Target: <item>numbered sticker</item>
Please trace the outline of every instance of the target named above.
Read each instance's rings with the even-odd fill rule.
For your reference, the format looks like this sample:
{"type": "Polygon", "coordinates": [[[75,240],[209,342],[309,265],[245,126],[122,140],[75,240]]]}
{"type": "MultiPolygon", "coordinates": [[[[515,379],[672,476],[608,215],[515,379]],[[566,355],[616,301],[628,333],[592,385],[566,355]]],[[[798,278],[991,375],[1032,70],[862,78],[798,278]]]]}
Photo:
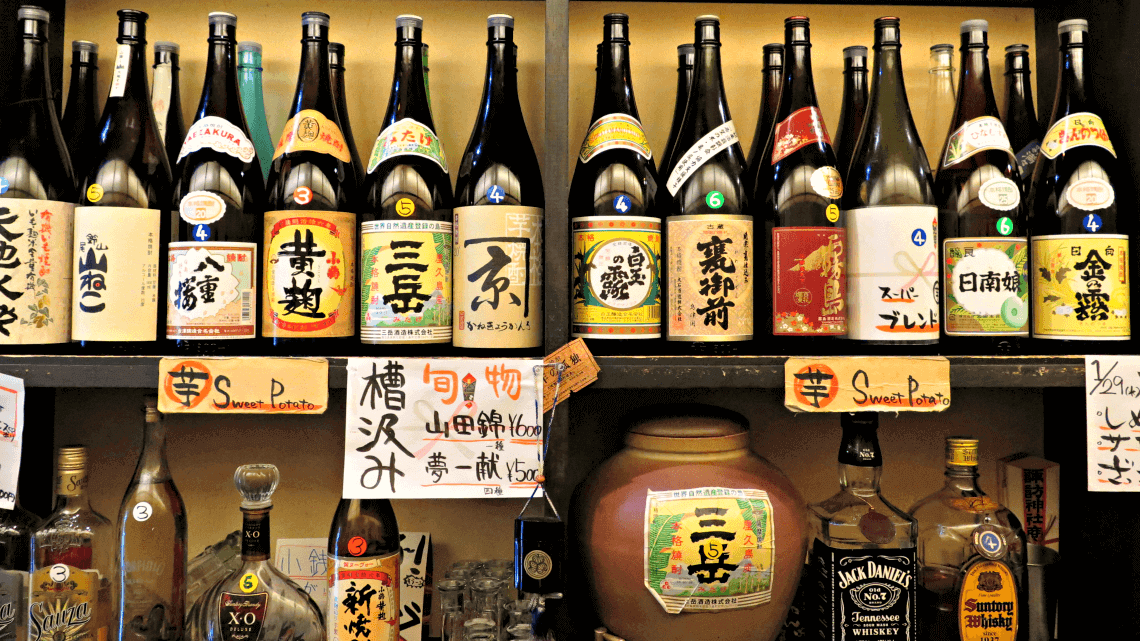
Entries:
{"type": "Polygon", "coordinates": [[[52,581],[59,583],[67,581],[70,576],[70,568],[64,564],[56,564],[51,567],[49,575],[52,581]]]}
{"type": "Polygon", "coordinates": [[[91,185],[90,185],[86,191],[86,195],[89,201],[95,203],[99,202],[102,198],[104,194],[104,190],[101,185],[96,183],[91,185]]]}
{"type": "Polygon", "coordinates": [[[613,203],[613,208],[620,213],[626,213],[631,209],[632,201],[629,196],[623,194],[614,198],[613,203]]]}
{"type": "Polygon", "coordinates": [[[347,545],[347,549],[352,556],[361,556],[367,551],[367,542],[363,537],[355,536],[350,539],[347,545]]]}
{"type": "Polygon", "coordinates": [[[834,223],[838,221],[839,217],[839,210],[838,206],[834,204],[829,204],[826,210],[826,216],[827,220],[834,223]]]}
{"type": "Polygon", "coordinates": [[[411,216],[415,211],[415,203],[410,198],[401,198],[396,202],[395,209],[397,214],[403,217],[411,216]]]}
{"type": "Polygon", "coordinates": [[[996,228],[999,234],[1003,236],[1009,236],[1013,231],[1014,227],[1012,219],[1009,217],[1002,217],[997,221],[996,228]]]}
{"type": "Polygon", "coordinates": [[[0,177],[0,194],[5,193],[10,188],[10,183],[7,178],[0,177]]]}
{"type": "Polygon", "coordinates": [[[715,210],[721,208],[724,204],[724,197],[722,193],[718,191],[711,191],[706,196],[705,202],[708,207],[715,210]]]}
{"type": "Polygon", "coordinates": [[[295,189],[293,193],[293,198],[296,203],[300,205],[307,205],[312,201],[313,193],[309,187],[305,186],[302,186],[295,189]]]}
{"type": "Polygon", "coordinates": [[[926,233],[923,229],[919,228],[914,230],[911,235],[911,240],[914,245],[921,247],[926,243],[927,239],[926,233]]]}
{"type": "Polygon", "coordinates": [[[209,225],[203,224],[199,224],[194,226],[192,233],[193,238],[198,241],[208,241],[211,237],[211,229],[209,225]]]}
{"type": "Polygon", "coordinates": [[[1103,226],[1101,217],[1096,214],[1090,214],[1085,216],[1082,222],[1082,226],[1089,232],[1094,233],[1098,232],[1103,226]]]}
{"type": "Polygon", "coordinates": [[[247,573],[241,577],[239,586],[243,593],[251,593],[257,589],[259,583],[256,575],[252,573],[247,573]]]}
{"type": "Polygon", "coordinates": [[[506,197],[504,189],[498,185],[493,185],[487,189],[486,194],[487,199],[494,204],[498,204],[504,201],[506,197]]]}
{"type": "Polygon", "coordinates": [[[144,501],[136,504],[131,512],[134,519],[139,522],[146,522],[153,514],[153,509],[150,503],[144,501]]]}

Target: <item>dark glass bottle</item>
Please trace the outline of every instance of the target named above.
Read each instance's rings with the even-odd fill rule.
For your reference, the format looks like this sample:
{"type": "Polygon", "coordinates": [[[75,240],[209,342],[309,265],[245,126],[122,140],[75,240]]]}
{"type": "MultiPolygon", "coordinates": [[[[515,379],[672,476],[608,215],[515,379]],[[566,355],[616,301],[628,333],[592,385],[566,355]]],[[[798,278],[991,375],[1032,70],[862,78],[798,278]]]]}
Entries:
{"type": "Polygon", "coordinates": [[[87,41],[72,41],[72,52],[71,75],[67,100],[61,121],[61,129],[68,148],[76,180],[81,180],[87,173],[91,161],[90,154],[96,143],[99,112],[96,90],[98,71],[98,44],[87,41]]]}
{"type": "Polygon", "coordinates": [[[1085,48],[1089,38],[1087,20],[1065,20],[1058,25],[1060,44],[1058,86],[1049,127],[1041,142],[1041,155],[1034,172],[1030,210],[1032,330],[1036,350],[1089,353],[1110,353],[1124,349],[1130,336],[1130,235],[1134,232],[1133,215],[1118,213],[1117,191],[1126,194],[1131,189],[1126,167],[1120,165],[1104,124],[1086,91],[1085,48]]]}
{"type": "Polygon", "coordinates": [[[329,590],[325,605],[327,641],[351,641],[364,635],[370,641],[399,641],[401,554],[399,526],[390,501],[386,499],[340,499],[331,524],[327,549],[329,590]],[[374,607],[355,613],[346,604],[353,602],[348,598],[363,591],[375,593],[374,607]],[[348,622],[364,632],[349,632],[348,622]],[[363,620],[358,616],[362,611],[364,615],[363,620]]]}
{"type": "Polygon", "coordinates": [[[342,132],[352,158],[352,164],[358,183],[363,183],[364,169],[352,132],[348,114],[347,97],[345,87],[345,48],[342,43],[329,43],[330,86],[333,92],[337,111],[342,127],[342,132]]]}
{"type": "Polygon", "coordinates": [[[1007,354],[1020,352],[1020,336],[1028,336],[1028,294],[1026,220],[1016,160],[998,113],[989,73],[987,36],[989,24],[984,20],[968,20],[961,24],[961,62],[956,105],[935,182],[935,194],[939,207],[943,304],[942,353],[1007,354]]]}
{"type": "Polygon", "coordinates": [[[571,247],[572,291],[571,300],[572,336],[586,338],[593,353],[643,353],[658,348],[661,335],[661,301],[660,288],[662,217],[658,209],[658,175],[636,105],[630,73],[628,15],[613,12],[604,16],[604,40],[599,49],[595,96],[590,125],[582,145],[571,182],[569,200],[571,247]]]}
{"type": "Polygon", "coordinates": [[[496,355],[538,355],[543,341],[543,258],[544,193],[538,162],[526,128],[518,98],[516,61],[517,51],[513,42],[514,18],[497,13],[488,18],[487,62],[484,91],[471,137],[459,165],[455,190],[454,345],[459,348],[493,349],[496,355]]]}
{"type": "Polygon", "coordinates": [[[180,94],[180,68],[179,64],[180,48],[176,42],[159,41],[154,44],[153,82],[151,96],[152,105],[159,130],[172,168],[177,164],[178,155],[186,135],[186,127],[182,112],[182,106],[180,94]]]}
{"type": "Polygon", "coordinates": [[[746,189],[750,194],[755,193],[757,178],[763,166],[762,160],[769,150],[770,138],[780,100],[784,73],[784,44],[772,43],[763,46],[763,59],[760,107],[756,127],[747,158],[747,166],[745,182],[746,189]]]}
{"type": "Polygon", "coordinates": [[[426,43],[422,43],[422,62],[424,73],[424,80],[426,96],[430,107],[429,59],[429,47],[426,43]]]}
{"type": "Polygon", "coordinates": [[[177,233],[171,237],[168,253],[169,274],[166,337],[174,341],[177,352],[195,355],[250,354],[259,334],[257,285],[261,282],[259,246],[262,232],[262,208],[265,197],[260,165],[239,95],[236,47],[236,15],[216,11],[209,15],[209,45],[203,89],[194,120],[180,148],[174,172],[173,207],[178,212],[177,233]]]}
{"type": "MultiPolygon", "coordinates": [[[[696,56],[695,46],[687,43],[677,46],[678,60],[678,73],[676,97],[670,131],[664,151],[659,156],[659,167],[663,169],[670,164],[683,121],[688,98],[690,92],[696,56]]],[[[599,57],[601,53],[601,44],[599,50],[599,57]]]]}
{"type": "Polygon", "coordinates": [[[753,201],[763,208],[765,231],[762,240],[765,283],[771,291],[757,307],[764,311],[762,352],[768,353],[799,353],[834,350],[827,338],[846,334],[845,286],[846,282],[846,234],[838,203],[844,190],[831,141],[818,105],[811,63],[810,25],[806,16],[785,19],[785,60],[781,94],[769,147],[756,161],[760,164],[753,201]]]}
{"type": "Polygon", "coordinates": [[[1027,44],[1016,44],[1005,47],[1005,77],[1006,81],[1005,104],[1002,114],[1002,119],[1017,159],[1023,192],[1028,189],[1039,154],[1042,128],[1035,112],[1030,79],[1031,73],[1027,44]]]}
{"type": "Polygon", "coordinates": [[[361,289],[360,334],[362,343],[386,345],[385,354],[395,346],[406,346],[418,356],[441,352],[424,344],[447,345],[452,341],[452,212],[453,198],[445,153],[430,111],[422,65],[422,18],[405,15],[396,18],[396,59],[391,92],[381,129],[373,146],[363,184],[364,207],[361,219],[361,289]]]}
{"type": "Polygon", "coordinates": [[[241,94],[244,115],[249,126],[262,170],[263,179],[267,178],[273,158],[274,146],[266,121],[262,82],[262,48],[259,43],[250,41],[238,42],[239,90],[241,94]]]}
{"type": "Polygon", "coordinates": [[[262,335],[271,340],[273,353],[346,353],[356,341],[355,301],[357,214],[357,182],[332,93],[329,70],[329,15],[319,12],[302,13],[302,54],[296,89],[284,130],[276,148],[267,183],[267,202],[264,223],[264,271],[262,335]]]}
{"type": "Polygon", "coordinates": [[[844,61],[844,85],[842,103],[834,145],[838,168],[841,174],[845,176],[864,121],[868,96],[867,48],[863,46],[851,46],[843,49],[844,61]]]}
{"type": "Polygon", "coordinates": [[[28,601],[31,534],[39,527],[40,519],[20,505],[16,498],[12,509],[0,509],[0,611],[12,613],[12,618],[0,631],[0,641],[28,641],[28,601]]]}
{"type": "Polygon", "coordinates": [[[872,344],[876,353],[914,354],[933,351],[939,335],[937,211],[928,161],[913,121],[903,80],[899,20],[891,16],[875,20],[875,59],[866,117],[845,178],[841,207],[846,218],[848,247],[848,337],[853,351],[865,353],[872,344]]]}
{"type": "Polygon", "coordinates": [[[72,337],[84,352],[136,353],[159,349],[157,340],[164,328],[165,288],[167,264],[161,247],[169,236],[171,172],[148,92],[145,29],[147,14],[137,10],[120,10],[118,43],[109,93],[98,128],[99,139],[93,154],[94,161],[84,181],[75,217],[75,255],[72,288],[72,337]]]}
{"type": "Polygon", "coordinates": [[[680,351],[713,354],[738,352],[753,335],[753,219],[744,185],[745,159],[726,102],[720,62],[719,17],[698,16],[695,25],[696,58],[694,76],[672,166],[661,170],[669,195],[663,195],[667,203],[666,244],[665,328],[667,340],[686,343],[675,347],[680,351]],[[709,266],[700,265],[711,258],[709,266]]]}

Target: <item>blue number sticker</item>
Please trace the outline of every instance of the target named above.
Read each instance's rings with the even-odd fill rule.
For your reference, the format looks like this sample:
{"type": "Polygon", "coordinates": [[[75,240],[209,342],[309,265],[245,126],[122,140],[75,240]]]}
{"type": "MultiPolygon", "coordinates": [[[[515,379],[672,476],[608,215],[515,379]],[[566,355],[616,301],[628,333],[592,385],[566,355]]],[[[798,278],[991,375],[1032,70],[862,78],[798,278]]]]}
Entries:
{"type": "Polygon", "coordinates": [[[1088,231],[1092,233],[1098,232],[1102,227],[1102,220],[1100,216],[1095,214],[1090,214],[1084,218],[1082,222],[1083,227],[1088,231]]]}
{"type": "Polygon", "coordinates": [[[498,204],[505,200],[505,191],[501,186],[493,185],[488,188],[486,193],[487,199],[493,203],[498,204]]]}
{"type": "Polygon", "coordinates": [[[927,239],[926,233],[923,229],[919,228],[913,231],[911,235],[911,239],[913,244],[920,247],[924,245],[927,239]]]}
{"type": "Polygon", "coordinates": [[[0,194],[5,193],[10,188],[10,183],[7,178],[0,177],[0,194]]]}
{"type": "Polygon", "coordinates": [[[620,213],[627,213],[631,208],[632,202],[629,196],[623,194],[614,198],[613,203],[613,208],[620,213]]]}
{"type": "Polygon", "coordinates": [[[192,234],[194,239],[198,241],[207,241],[211,236],[211,230],[209,225],[203,224],[199,224],[194,226],[192,234]]]}

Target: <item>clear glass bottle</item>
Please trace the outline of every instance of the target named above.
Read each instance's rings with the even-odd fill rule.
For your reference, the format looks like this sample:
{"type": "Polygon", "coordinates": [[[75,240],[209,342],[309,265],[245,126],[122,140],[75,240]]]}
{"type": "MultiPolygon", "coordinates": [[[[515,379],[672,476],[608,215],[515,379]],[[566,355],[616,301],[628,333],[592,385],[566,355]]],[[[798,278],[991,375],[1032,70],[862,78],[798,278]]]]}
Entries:
{"type": "Polygon", "coordinates": [[[244,112],[257,153],[261,167],[263,181],[267,178],[273,160],[274,144],[269,131],[266,119],[262,85],[262,48],[259,43],[250,41],[238,42],[238,60],[239,88],[244,112]]]}
{"type": "Polygon", "coordinates": [[[12,618],[2,617],[0,621],[8,620],[7,624],[0,627],[0,641],[28,641],[28,599],[30,557],[29,552],[32,533],[40,525],[40,518],[22,508],[17,497],[12,510],[0,509],[0,614],[12,613],[12,618]]]}
{"type": "Polygon", "coordinates": [[[440,641],[461,641],[463,630],[466,584],[463,580],[449,578],[438,582],[435,586],[435,592],[439,595],[441,612],[440,633],[440,641]]]}
{"type": "Polygon", "coordinates": [[[186,604],[195,604],[207,590],[234,571],[241,567],[241,531],[234,531],[216,544],[209,546],[202,552],[189,561],[187,576],[186,604]]]}
{"type": "Polygon", "coordinates": [[[925,120],[920,135],[925,142],[929,165],[938,168],[941,159],[939,155],[947,135],[956,104],[956,88],[954,82],[956,71],[953,66],[954,48],[952,44],[937,44],[930,47],[930,66],[928,74],[928,101],[925,120]]]}

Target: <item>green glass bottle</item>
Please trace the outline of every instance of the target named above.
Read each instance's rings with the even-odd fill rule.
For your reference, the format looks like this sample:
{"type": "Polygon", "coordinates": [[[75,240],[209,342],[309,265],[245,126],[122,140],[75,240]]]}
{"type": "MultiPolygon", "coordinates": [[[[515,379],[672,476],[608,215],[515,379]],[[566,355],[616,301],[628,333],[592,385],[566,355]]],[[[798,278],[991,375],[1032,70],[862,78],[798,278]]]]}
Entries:
{"type": "Polygon", "coordinates": [[[262,170],[263,181],[267,177],[273,159],[274,145],[267,125],[262,87],[262,48],[259,43],[250,41],[238,42],[238,79],[242,105],[262,170]]]}

